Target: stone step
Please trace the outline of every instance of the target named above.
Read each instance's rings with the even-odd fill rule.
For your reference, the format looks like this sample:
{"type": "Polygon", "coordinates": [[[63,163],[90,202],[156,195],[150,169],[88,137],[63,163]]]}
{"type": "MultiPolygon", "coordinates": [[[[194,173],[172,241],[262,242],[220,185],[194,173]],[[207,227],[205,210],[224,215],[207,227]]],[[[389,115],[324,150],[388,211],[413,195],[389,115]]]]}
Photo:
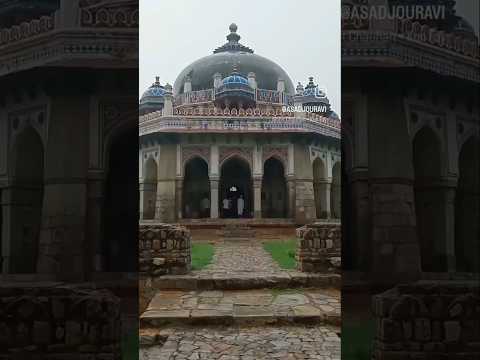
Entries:
{"type": "Polygon", "coordinates": [[[328,287],[340,288],[341,284],[341,276],[337,274],[304,273],[296,271],[284,271],[274,274],[244,273],[224,274],[212,275],[191,273],[186,275],[167,275],[152,279],[152,288],[159,290],[234,290],[259,289],[276,289],[299,288],[330,288],[328,287]]]}
{"type": "Polygon", "coordinates": [[[264,289],[262,290],[213,291],[164,291],[158,292],[151,301],[146,311],[142,314],[140,319],[142,327],[156,327],[170,324],[181,325],[244,325],[298,323],[319,324],[340,326],[340,291],[331,289],[298,289],[276,290],[264,289]]]}

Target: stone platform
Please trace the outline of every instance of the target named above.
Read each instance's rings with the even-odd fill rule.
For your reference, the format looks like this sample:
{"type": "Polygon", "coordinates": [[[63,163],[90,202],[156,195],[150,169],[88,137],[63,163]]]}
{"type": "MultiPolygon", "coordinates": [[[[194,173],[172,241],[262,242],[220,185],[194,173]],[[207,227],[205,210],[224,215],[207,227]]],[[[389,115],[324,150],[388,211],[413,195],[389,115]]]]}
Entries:
{"type": "Polygon", "coordinates": [[[256,324],[305,323],[326,324],[339,326],[341,321],[340,314],[340,291],[332,289],[325,290],[315,289],[297,289],[275,290],[265,289],[261,290],[229,291],[163,291],[156,294],[141,317],[142,326],[162,326],[169,323],[174,324],[231,324],[256,324]]]}

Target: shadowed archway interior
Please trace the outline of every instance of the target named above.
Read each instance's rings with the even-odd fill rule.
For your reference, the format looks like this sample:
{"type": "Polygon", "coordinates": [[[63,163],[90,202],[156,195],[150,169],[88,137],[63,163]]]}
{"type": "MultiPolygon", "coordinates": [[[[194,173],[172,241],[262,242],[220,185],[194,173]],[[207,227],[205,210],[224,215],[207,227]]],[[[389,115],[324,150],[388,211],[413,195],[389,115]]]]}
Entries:
{"type": "Polygon", "coordinates": [[[480,272],[480,267],[478,256],[480,252],[479,231],[479,206],[480,202],[479,179],[479,165],[478,156],[480,148],[478,138],[472,137],[462,146],[459,157],[459,175],[455,200],[455,249],[457,264],[457,271],[472,272],[480,272]]]}
{"type": "Polygon", "coordinates": [[[287,188],[284,167],[281,161],[276,158],[271,157],[264,162],[264,173],[262,181],[262,218],[287,218],[287,188]]]}
{"type": "Polygon", "coordinates": [[[253,214],[253,184],[251,172],[249,164],[244,160],[238,157],[232,157],[224,162],[221,167],[220,184],[219,191],[220,197],[219,201],[220,213],[222,218],[251,218],[253,214]],[[240,204],[240,213],[239,210],[239,201],[242,202],[242,200],[238,200],[243,198],[243,209],[240,204]]]}
{"type": "Polygon", "coordinates": [[[13,184],[11,198],[11,234],[10,253],[11,258],[10,273],[35,273],[37,264],[44,192],[44,149],[42,141],[37,132],[31,127],[27,127],[17,136],[13,150],[13,184]]]}
{"type": "Polygon", "coordinates": [[[432,129],[424,127],[415,136],[413,143],[413,159],[415,179],[414,190],[417,231],[421,252],[421,262],[423,271],[443,271],[445,264],[443,260],[438,257],[440,251],[436,248],[443,236],[438,233],[442,229],[438,225],[442,220],[441,212],[442,210],[442,203],[439,191],[436,185],[441,177],[440,147],[440,143],[432,129]]]}
{"type": "Polygon", "coordinates": [[[210,191],[209,170],[207,162],[203,159],[199,157],[194,157],[187,162],[184,169],[183,192],[183,199],[182,210],[183,218],[206,218],[210,217],[210,191]]]}

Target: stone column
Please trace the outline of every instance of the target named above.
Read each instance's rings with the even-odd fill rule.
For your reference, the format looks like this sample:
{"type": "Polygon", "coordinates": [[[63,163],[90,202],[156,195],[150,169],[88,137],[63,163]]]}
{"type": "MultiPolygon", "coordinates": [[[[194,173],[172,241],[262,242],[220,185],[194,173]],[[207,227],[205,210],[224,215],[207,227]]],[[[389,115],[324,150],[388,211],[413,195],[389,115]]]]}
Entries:
{"type": "Polygon", "coordinates": [[[438,242],[434,243],[435,255],[434,261],[437,263],[437,258],[439,264],[441,264],[439,271],[456,272],[455,240],[455,202],[456,188],[452,186],[445,186],[439,189],[440,195],[443,221],[441,226],[439,227],[438,242]]]}
{"type": "Polygon", "coordinates": [[[288,201],[288,217],[293,219],[294,217],[295,219],[296,198],[295,191],[295,179],[293,175],[287,177],[287,181],[288,201]]]}
{"type": "Polygon", "coordinates": [[[323,200],[322,209],[323,214],[325,218],[330,218],[332,214],[331,207],[331,187],[332,185],[331,180],[331,178],[329,182],[328,180],[323,182],[321,188],[323,197],[322,195],[321,199],[323,200]]]}
{"type": "Polygon", "coordinates": [[[183,218],[183,213],[182,215],[183,207],[183,178],[181,177],[177,177],[175,181],[175,209],[177,221],[183,218]]]}
{"type": "Polygon", "coordinates": [[[210,204],[211,208],[210,209],[210,217],[213,219],[217,219],[219,216],[219,179],[210,179],[210,192],[211,190],[210,204]]]}
{"type": "Polygon", "coordinates": [[[257,177],[253,179],[254,195],[254,218],[261,218],[262,216],[261,201],[262,203],[261,194],[262,182],[262,178],[257,177]]]}
{"type": "Polygon", "coordinates": [[[11,237],[11,218],[12,213],[10,197],[11,197],[11,190],[7,188],[3,188],[1,191],[0,201],[1,201],[0,205],[2,208],[2,232],[1,237],[2,241],[1,246],[1,253],[2,257],[1,268],[1,273],[5,274],[10,272],[11,252],[11,245],[10,241],[11,237]]]}
{"type": "Polygon", "coordinates": [[[90,240],[87,244],[87,272],[98,272],[104,270],[104,263],[102,247],[102,206],[104,194],[103,187],[103,179],[92,179],[88,181],[88,200],[87,204],[88,208],[88,236],[90,240]]]}

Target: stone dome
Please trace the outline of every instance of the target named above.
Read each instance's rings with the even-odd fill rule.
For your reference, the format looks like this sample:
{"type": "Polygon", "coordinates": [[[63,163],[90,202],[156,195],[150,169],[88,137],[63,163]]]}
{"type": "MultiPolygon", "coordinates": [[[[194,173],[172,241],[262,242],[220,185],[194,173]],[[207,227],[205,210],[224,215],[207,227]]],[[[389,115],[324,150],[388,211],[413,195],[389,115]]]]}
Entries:
{"type": "Polygon", "coordinates": [[[231,72],[234,66],[240,74],[245,74],[254,73],[258,88],[272,90],[277,90],[277,80],[282,78],[285,82],[286,93],[293,95],[296,92],[294,86],[288,74],[276,63],[264,57],[254,54],[253,50],[239,43],[240,37],[236,32],[237,27],[234,23],[230,27],[230,33],[227,37],[228,42],[215,50],[213,54],[204,57],[194,62],[185,68],[178,76],[174,84],[173,92],[175,96],[184,93],[184,83],[187,78],[191,81],[192,91],[207,89],[213,88],[213,78],[216,73],[220,73],[224,77],[228,76],[231,72]]]}

